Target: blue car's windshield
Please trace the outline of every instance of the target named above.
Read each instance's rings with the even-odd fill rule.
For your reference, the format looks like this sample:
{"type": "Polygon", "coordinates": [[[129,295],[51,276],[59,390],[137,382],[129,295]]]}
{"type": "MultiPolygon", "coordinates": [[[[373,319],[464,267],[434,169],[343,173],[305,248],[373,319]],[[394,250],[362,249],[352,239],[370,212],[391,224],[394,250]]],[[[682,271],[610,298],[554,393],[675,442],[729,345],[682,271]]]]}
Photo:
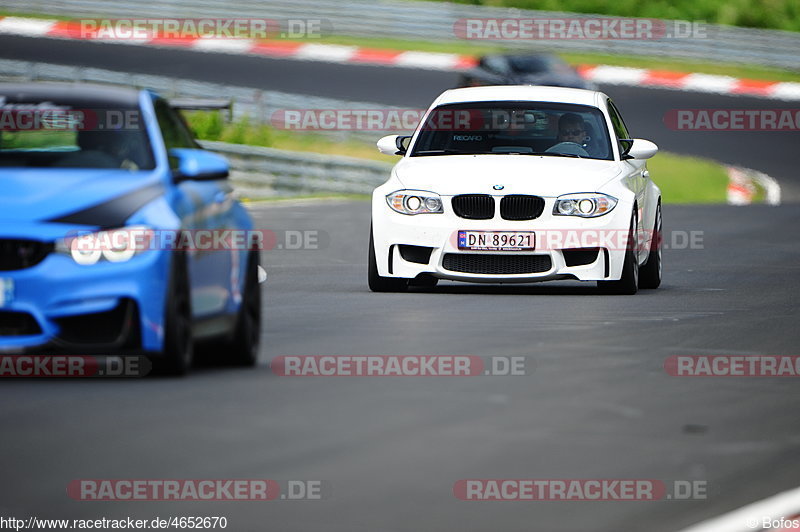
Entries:
{"type": "Polygon", "coordinates": [[[612,160],[613,154],[604,116],[600,110],[590,106],[537,102],[480,102],[441,106],[434,110],[420,127],[420,133],[411,153],[411,157],[460,154],[514,154],[556,156],[612,160]]]}
{"type": "Polygon", "coordinates": [[[154,163],[150,143],[136,109],[78,109],[68,106],[39,102],[32,104],[0,104],[0,167],[79,168],[125,169],[131,171],[154,169],[154,163]]]}

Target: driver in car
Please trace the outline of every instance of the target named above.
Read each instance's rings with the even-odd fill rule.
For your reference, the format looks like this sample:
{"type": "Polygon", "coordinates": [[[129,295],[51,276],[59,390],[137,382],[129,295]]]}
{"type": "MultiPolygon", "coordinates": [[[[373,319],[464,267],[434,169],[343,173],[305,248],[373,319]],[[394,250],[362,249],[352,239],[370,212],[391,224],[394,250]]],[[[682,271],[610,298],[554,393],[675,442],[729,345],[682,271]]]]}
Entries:
{"type": "Polygon", "coordinates": [[[584,146],[587,140],[587,136],[584,121],[580,115],[573,113],[565,113],[559,118],[558,127],[559,129],[557,138],[557,142],[572,142],[584,146]]]}

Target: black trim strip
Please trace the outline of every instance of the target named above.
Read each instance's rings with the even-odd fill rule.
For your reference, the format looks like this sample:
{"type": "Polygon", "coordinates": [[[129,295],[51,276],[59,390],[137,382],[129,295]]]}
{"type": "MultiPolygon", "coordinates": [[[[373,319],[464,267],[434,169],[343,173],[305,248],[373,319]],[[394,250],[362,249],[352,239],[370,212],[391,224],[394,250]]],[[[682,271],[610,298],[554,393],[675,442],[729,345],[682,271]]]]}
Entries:
{"type": "Polygon", "coordinates": [[[163,184],[153,184],[122,195],[97,205],[56,218],[46,220],[53,223],[73,224],[95,226],[105,229],[122,227],[133,214],[147,204],[165,193],[163,184]]]}

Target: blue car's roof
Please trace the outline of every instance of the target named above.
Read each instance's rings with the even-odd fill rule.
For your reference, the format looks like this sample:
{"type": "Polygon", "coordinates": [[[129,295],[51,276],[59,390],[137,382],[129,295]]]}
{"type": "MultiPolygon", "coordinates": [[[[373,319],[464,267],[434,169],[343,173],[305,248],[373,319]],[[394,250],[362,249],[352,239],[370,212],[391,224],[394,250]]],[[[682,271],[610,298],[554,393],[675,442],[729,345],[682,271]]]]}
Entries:
{"type": "Polygon", "coordinates": [[[40,82],[38,83],[0,83],[0,98],[4,98],[8,102],[51,102],[55,104],[68,104],[74,106],[93,106],[129,108],[138,108],[140,90],[131,88],[87,83],[70,83],[40,82]]]}

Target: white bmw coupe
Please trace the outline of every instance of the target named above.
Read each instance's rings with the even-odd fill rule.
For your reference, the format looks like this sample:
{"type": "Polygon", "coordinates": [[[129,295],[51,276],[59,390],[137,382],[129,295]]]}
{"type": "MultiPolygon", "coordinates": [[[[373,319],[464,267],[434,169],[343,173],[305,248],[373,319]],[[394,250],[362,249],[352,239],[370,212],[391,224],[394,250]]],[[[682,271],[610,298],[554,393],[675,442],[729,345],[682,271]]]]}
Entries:
{"type": "Polygon", "coordinates": [[[368,279],[371,290],[378,292],[404,291],[409,286],[434,286],[439,279],[486,283],[521,283],[565,279],[595,282],[604,293],[633,294],[640,288],[657,288],[661,283],[661,191],[650,178],[645,161],[656,154],[658,146],[646,140],[632,138],[617,108],[604,93],[587,90],[528,86],[495,86],[448,90],[432,104],[413,136],[386,136],[377,143],[381,153],[404,156],[393,169],[389,180],[373,192],[368,279]]]}

